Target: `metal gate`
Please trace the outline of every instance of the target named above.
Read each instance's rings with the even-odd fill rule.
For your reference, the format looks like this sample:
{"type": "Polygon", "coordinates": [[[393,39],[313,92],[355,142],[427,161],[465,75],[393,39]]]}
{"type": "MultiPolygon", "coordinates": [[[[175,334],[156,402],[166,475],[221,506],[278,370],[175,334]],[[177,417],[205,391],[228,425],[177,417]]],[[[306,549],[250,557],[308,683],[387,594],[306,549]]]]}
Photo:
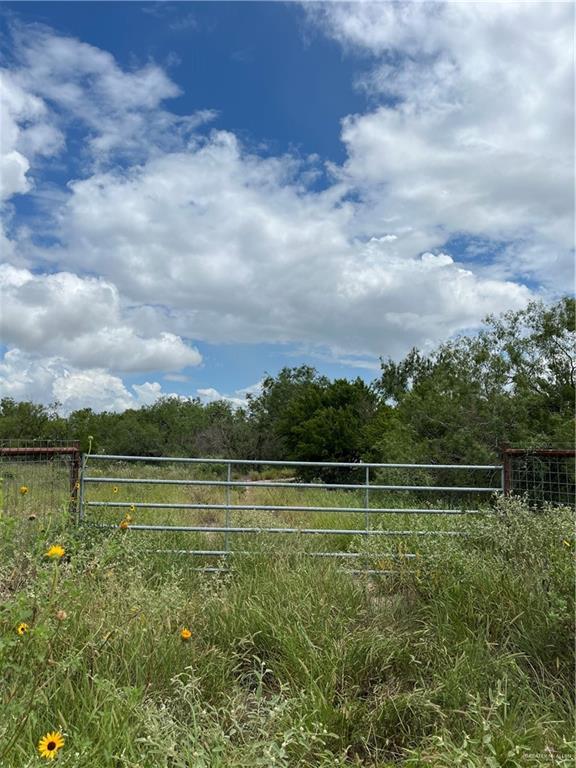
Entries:
{"type": "MultiPolygon", "coordinates": [[[[276,542],[285,535],[298,535],[299,541],[314,540],[324,544],[357,536],[389,538],[465,535],[448,522],[458,516],[483,514],[494,495],[504,492],[504,474],[502,465],[465,465],[310,462],[103,455],[84,455],[82,465],[78,513],[80,522],[101,527],[153,533],[184,534],[193,539],[193,546],[177,545],[157,551],[191,555],[209,562],[196,570],[223,571],[230,556],[251,554],[251,550],[237,546],[236,542],[261,534],[274,537],[276,542]],[[404,528],[386,527],[385,521],[405,523],[407,514],[417,521],[444,521],[437,527],[404,528]],[[304,503],[297,501],[305,493],[304,503]]],[[[366,554],[333,546],[310,550],[303,545],[303,553],[312,557],[330,557],[355,562],[366,554]]],[[[375,552],[370,557],[415,558],[412,552],[375,552]]],[[[364,567],[361,572],[379,573],[384,571],[364,567]]]]}

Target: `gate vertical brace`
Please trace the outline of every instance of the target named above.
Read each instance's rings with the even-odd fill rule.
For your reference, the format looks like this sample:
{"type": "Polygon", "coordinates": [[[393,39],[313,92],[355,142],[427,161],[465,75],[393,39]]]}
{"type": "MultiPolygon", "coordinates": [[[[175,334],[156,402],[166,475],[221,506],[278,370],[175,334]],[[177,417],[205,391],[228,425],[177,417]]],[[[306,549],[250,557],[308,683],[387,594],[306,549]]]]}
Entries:
{"type": "Polygon", "coordinates": [[[370,527],[370,523],[369,504],[370,500],[369,496],[370,488],[370,468],[371,467],[367,466],[365,472],[365,510],[366,508],[365,516],[365,527],[368,531],[370,527]]]}
{"type": "MultiPolygon", "coordinates": [[[[231,494],[231,464],[232,463],[228,462],[227,467],[227,475],[226,498],[225,526],[228,529],[230,525],[230,516],[231,494]]],[[[229,533],[226,531],[224,539],[225,546],[224,547],[227,554],[229,550],[229,533]]]]}

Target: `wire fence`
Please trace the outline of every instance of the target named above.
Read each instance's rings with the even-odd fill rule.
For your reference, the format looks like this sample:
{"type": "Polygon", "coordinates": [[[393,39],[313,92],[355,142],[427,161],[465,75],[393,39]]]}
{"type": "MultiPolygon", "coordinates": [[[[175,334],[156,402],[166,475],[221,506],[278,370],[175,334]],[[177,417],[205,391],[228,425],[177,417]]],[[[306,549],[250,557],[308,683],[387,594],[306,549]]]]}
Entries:
{"type": "Polygon", "coordinates": [[[541,507],[546,504],[575,506],[576,502],[576,453],[574,449],[540,449],[506,448],[502,452],[504,472],[504,485],[506,493],[525,497],[533,507],[541,507]]]}
{"type": "Polygon", "coordinates": [[[36,516],[51,513],[65,506],[72,512],[76,510],[77,499],[79,490],[79,474],[81,458],[78,442],[3,440],[0,444],[0,470],[2,502],[1,507],[5,513],[25,513],[36,516]]]}

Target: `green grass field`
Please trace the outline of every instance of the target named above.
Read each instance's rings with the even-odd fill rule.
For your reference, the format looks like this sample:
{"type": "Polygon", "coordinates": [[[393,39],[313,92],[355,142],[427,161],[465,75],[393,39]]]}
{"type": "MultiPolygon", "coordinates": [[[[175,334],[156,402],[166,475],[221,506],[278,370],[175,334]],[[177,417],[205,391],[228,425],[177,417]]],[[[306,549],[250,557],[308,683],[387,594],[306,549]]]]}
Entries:
{"type": "MultiPolygon", "coordinates": [[[[555,765],[567,768],[574,764],[574,535],[571,509],[556,509],[534,514],[516,500],[501,501],[483,516],[415,517],[399,512],[370,522],[389,529],[458,530],[469,537],[236,536],[233,547],[253,554],[229,558],[230,572],[216,575],[194,572],[198,557],[155,553],[156,548],[222,548],[221,534],[157,533],[117,528],[126,509],[92,510],[97,521],[108,521],[113,527],[76,526],[70,519],[66,481],[21,466],[6,471],[4,510],[0,523],[0,767],[21,768],[43,764],[37,744],[44,734],[59,730],[65,740],[54,763],[77,768],[243,768],[279,766],[419,766],[481,768],[555,765]],[[354,564],[383,570],[376,576],[354,576],[341,570],[342,563],[306,555],[312,549],[363,553],[354,564]],[[54,544],[65,548],[63,558],[48,559],[44,553],[54,544]],[[191,630],[190,640],[180,638],[183,627],[191,630]],[[392,556],[418,552],[413,560],[392,556]]],[[[234,512],[233,521],[258,527],[266,524],[341,528],[364,527],[364,514],[260,512],[234,512]]],[[[335,506],[354,503],[352,493],[253,488],[232,495],[251,504],[301,503],[335,506]]],[[[223,490],[152,486],[139,490],[138,501],[222,502],[223,490]]],[[[134,522],[221,523],[224,512],[138,509],[134,522]]],[[[135,502],[134,486],[119,484],[117,494],[95,485],[90,497],[135,502]]],[[[159,476],[170,477],[171,468],[154,468],[159,476]]],[[[383,491],[372,504],[386,506],[383,491]]]]}

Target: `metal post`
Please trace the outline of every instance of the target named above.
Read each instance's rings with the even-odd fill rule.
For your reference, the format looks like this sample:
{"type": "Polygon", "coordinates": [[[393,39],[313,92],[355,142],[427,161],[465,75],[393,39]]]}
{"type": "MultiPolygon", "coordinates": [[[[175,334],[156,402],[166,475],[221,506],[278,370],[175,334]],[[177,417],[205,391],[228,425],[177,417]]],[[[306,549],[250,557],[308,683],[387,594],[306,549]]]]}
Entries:
{"type": "Polygon", "coordinates": [[[70,466],[70,493],[69,512],[72,518],[77,514],[77,509],[79,485],[80,465],[80,453],[79,449],[76,453],[72,454],[70,466]]]}
{"type": "Polygon", "coordinates": [[[81,523],[84,518],[84,479],[86,463],[87,459],[87,455],[82,454],[81,462],[80,479],[79,499],[78,510],[78,522],[81,523]]]}
{"type": "Polygon", "coordinates": [[[509,496],[511,491],[511,461],[508,449],[508,445],[504,444],[501,448],[502,466],[502,477],[501,481],[502,485],[502,489],[504,496],[509,496]]]}
{"type": "MultiPolygon", "coordinates": [[[[226,498],[225,526],[227,530],[230,526],[230,516],[231,494],[231,471],[232,467],[230,462],[228,462],[227,467],[227,475],[226,498]]],[[[229,550],[229,535],[227,531],[224,538],[225,542],[224,548],[227,553],[229,550]]]]}
{"type": "Polygon", "coordinates": [[[366,465],[365,476],[365,507],[366,511],[365,516],[365,527],[367,531],[370,526],[370,515],[368,511],[369,509],[369,499],[370,477],[370,467],[366,465]]]}

